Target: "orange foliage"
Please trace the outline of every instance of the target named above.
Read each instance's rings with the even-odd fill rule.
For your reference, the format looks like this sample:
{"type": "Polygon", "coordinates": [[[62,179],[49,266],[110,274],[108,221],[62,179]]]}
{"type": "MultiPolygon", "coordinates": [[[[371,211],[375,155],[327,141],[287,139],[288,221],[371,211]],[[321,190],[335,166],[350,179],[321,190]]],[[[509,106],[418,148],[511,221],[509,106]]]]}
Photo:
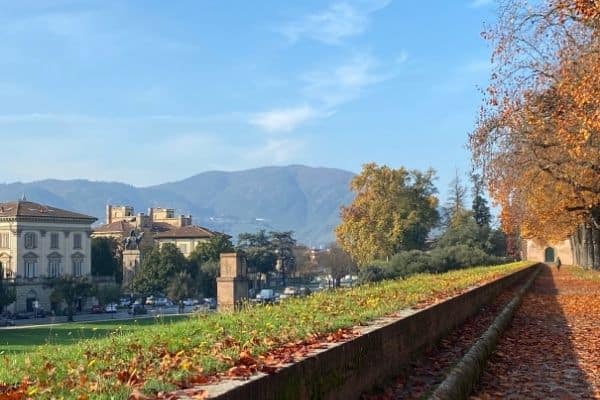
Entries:
{"type": "Polygon", "coordinates": [[[580,223],[600,223],[597,216],[600,202],[600,0],[548,0],[543,4],[533,7],[520,0],[513,0],[506,4],[498,26],[484,35],[496,44],[493,60],[495,68],[477,129],[469,139],[475,161],[482,168],[493,199],[502,207],[501,219],[506,231],[520,230],[523,236],[554,240],[566,238],[580,223]]]}

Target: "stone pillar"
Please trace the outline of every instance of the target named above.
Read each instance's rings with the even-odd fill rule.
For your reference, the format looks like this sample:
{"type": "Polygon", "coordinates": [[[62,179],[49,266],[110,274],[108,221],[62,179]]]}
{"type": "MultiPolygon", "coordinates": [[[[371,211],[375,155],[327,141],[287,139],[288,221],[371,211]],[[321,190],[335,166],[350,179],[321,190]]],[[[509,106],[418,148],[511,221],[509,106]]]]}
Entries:
{"type": "Polygon", "coordinates": [[[141,257],[140,250],[135,249],[133,250],[123,250],[122,257],[123,274],[123,278],[122,287],[127,288],[132,280],[141,262],[141,257]]]}
{"type": "Polygon", "coordinates": [[[245,259],[241,254],[235,253],[222,253],[220,256],[220,277],[217,278],[217,304],[220,311],[232,310],[238,308],[244,300],[248,299],[248,288],[247,269],[245,259]]]}

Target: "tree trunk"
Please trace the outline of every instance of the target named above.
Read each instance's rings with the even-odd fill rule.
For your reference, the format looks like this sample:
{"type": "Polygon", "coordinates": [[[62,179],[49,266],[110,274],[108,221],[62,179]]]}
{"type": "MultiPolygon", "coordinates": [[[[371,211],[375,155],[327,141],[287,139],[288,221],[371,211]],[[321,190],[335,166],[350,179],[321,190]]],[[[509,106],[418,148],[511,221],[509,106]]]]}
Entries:
{"type": "Polygon", "coordinates": [[[593,256],[592,264],[592,268],[596,270],[600,270],[600,229],[596,225],[592,223],[591,227],[592,249],[592,258],[593,256]]]}

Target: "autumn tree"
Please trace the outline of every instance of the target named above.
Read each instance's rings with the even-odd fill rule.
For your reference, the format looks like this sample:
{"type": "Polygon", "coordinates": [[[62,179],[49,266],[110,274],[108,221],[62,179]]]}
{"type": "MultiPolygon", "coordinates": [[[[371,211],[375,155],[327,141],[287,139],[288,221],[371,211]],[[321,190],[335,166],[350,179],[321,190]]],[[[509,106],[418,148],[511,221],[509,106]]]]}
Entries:
{"type": "Polygon", "coordinates": [[[501,223],[508,234],[517,232],[524,237],[555,241],[570,237],[577,263],[600,269],[600,2],[585,0],[547,0],[539,2],[510,0],[503,3],[499,23],[483,35],[495,45],[492,76],[477,128],[470,136],[470,145],[476,165],[480,167],[492,197],[501,207],[501,223]]]}
{"type": "Polygon", "coordinates": [[[357,268],[356,264],[350,255],[339,246],[333,242],[328,249],[318,253],[317,261],[321,267],[328,271],[332,279],[334,287],[339,287],[342,278],[349,274],[356,272],[357,268]]]}
{"type": "Polygon", "coordinates": [[[423,248],[428,234],[439,218],[437,207],[438,201],[433,181],[435,175],[433,169],[423,172],[402,168],[396,169],[371,163],[364,165],[360,174],[354,177],[350,184],[351,190],[355,192],[355,199],[348,207],[341,207],[341,223],[336,229],[337,242],[358,264],[363,266],[375,259],[384,259],[402,250],[406,250],[423,248]]]}

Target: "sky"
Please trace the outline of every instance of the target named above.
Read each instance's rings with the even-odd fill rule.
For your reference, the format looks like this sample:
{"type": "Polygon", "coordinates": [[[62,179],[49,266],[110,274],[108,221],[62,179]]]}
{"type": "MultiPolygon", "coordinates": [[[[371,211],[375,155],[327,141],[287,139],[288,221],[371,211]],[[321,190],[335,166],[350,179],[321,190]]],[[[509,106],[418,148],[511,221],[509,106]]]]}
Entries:
{"type": "Polygon", "coordinates": [[[357,172],[368,162],[419,169],[434,168],[438,173],[437,187],[444,193],[457,168],[463,174],[470,172],[470,156],[466,147],[467,135],[473,128],[490,71],[490,46],[479,36],[485,25],[495,23],[496,9],[491,0],[435,0],[424,2],[403,0],[265,1],[84,1],[0,0],[0,145],[3,150],[0,182],[31,181],[45,178],[107,180],[143,186],[179,180],[207,170],[237,170],[270,165],[301,164],[339,168],[357,172]]]}

